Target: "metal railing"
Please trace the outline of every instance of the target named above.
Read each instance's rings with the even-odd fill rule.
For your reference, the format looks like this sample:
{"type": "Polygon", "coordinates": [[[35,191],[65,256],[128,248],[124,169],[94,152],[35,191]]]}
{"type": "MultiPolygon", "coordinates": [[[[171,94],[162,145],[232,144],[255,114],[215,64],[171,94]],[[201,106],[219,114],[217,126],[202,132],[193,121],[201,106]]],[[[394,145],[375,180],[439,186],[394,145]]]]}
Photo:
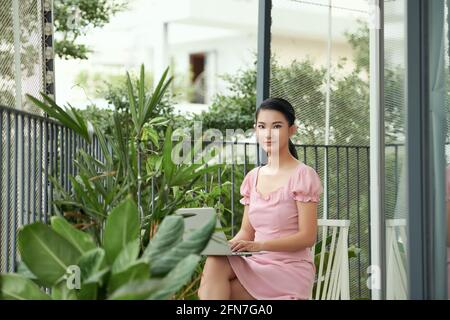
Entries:
{"type": "MultiPolygon", "coordinates": [[[[299,160],[315,169],[321,178],[324,189],[318,208],[319,218],[338,219],[347,219],[351,221],[349,237],[349,245],[359,249],[359,254],[354,258],[350,258],[350,286],[352,299],[370,299],[370,291],[367,287],[366,282],[368,276],[367,269],[370,265],[370,168],[370,150],[369,146],[321,145],[296,145],[299,160]]],[[[233,160],[239,159],[239,163],[232,162],[229,166],[229,175],[222,177],[220,168],[215,176],[205,176],[204,183],[206,193],[208,190],[208,186],[214,178],[220,186],[222,178],[231,182],[231,190],[228,199],[219,199],[231,212],[230,223],[232,237],[240,226],[243,209],[239,202],[240,197],[239,190],[242,179],[251,169],[261,164],[255,143],[233,142],[235,143],[225,143],[224,150],[228,149],[227,154],[231,154],[233,160]]]]}
{"type": "Polygon", "coordinates": [[[76,175],[77,169],[73,163],[74,156],[80,148],[99,159],[103,159],[98,142],[94,139],[93,144],[88,144],[71,130],[50,119],[15,109],[0,106],[0,130],[1,134],[0,149],[0,272],[10,272],[16,270],[17,254],[17,231],[21,226],[38,221],[47,222],[54,211],[52,204],[54,197],[55,191],[48,178],[50,175],[57,178],[66,191],[70,190],[71,186],[69,175],[76,175]]]}

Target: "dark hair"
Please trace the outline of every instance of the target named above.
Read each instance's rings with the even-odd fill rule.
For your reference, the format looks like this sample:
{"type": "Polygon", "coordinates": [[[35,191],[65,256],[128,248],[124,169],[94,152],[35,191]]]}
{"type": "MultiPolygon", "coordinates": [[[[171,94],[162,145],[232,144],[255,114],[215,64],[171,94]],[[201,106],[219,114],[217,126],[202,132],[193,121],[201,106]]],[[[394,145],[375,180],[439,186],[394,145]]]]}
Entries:
{"type": "MultiPolygon", "coordinates": [[[[280,98],[268,98],[262,102],[256,111],[255,119],[257,120],[260,110],[275,110],[281,112],[286,118],[288,122],[289,126],[292,126],[296,120],[295,111],[293,107],[287,100],[280,98]]],[[[292,155],[298,160],[298,155],[295,146],[289,138],[289,150],[292,155]]]]}

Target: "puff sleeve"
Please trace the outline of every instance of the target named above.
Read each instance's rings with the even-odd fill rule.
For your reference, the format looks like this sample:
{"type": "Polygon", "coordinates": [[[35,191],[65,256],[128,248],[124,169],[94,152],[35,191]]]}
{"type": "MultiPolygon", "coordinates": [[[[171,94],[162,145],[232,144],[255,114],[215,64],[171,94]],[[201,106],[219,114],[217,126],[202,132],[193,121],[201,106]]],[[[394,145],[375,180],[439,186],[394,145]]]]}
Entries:
{"type": "Polygon", "coordinates": [[[250,200],[251,184],[252,178],[251,180],[252,171],[251,171],[247,173],[240,187],[240,193],[242,197],[240,200],[240,203],[244,205],[248,205],[250,204],[250,200]]]}
{"type": "Polygon", "coordinates": [[[296,177],[291,193],[294,200],[304,202],[320,202],[320,195],[322,194],[323,190],[322,184],[319,176],[315,170],[309,166],[305,166],[299,173],[296,177]]]}

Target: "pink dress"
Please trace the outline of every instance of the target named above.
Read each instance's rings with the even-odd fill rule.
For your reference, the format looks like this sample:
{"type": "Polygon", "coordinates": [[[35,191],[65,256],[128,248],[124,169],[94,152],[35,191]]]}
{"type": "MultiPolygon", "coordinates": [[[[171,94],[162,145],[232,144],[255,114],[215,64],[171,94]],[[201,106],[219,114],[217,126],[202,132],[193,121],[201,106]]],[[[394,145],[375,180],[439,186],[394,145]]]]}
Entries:
{"type": "MultiPolygon", "coordinates": [[[[249,205],[248,218],[255,231],[255,241],[259,241],[284,237],[296,233],[298,229],[298,215],[296,201],[307,202],[318,202],[323,189],[319,176],[314,169],[300,162],[286,185],[271,192],[265,197],[256,191],[256,179],[260,167],[256,167],[247,173],[241,185],[240,192],[243,197],[240,201],[243,205],[249,205]]],[[[293,252],[273,252],[245,257],[241,256],[227,256],[230,264],[241,284],[255,299],[264,300],[309,299],[315,278],[315,267],[310,247],[293,252]]]]}

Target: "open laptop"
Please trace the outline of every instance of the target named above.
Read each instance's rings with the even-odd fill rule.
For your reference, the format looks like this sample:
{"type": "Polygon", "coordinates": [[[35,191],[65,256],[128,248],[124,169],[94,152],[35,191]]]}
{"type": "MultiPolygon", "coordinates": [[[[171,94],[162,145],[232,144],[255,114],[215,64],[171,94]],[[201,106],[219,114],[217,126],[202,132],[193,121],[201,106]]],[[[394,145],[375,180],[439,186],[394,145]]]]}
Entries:
{"type": "MultiPolygon", "coordinates": [[[[241,256],[250,256],[256,254],[262,254],[268,251],[252,252],[233,252],[231,249],[225,234],[222,229],[220,219],[216,219],[216,229],[207,245],[200,255],[211,256],[209,255],[226,256],[238,255],[241,256]]],[[[185,208],[179,209],[174,213],[184,217],[185,229],[183,237],[185,239],[189,234],[191,232],[203,226],[206,222],[210,220],[213,215],[217,216],[214,208],[208,207],[203,207],[201,208],[185,208]]]]}

